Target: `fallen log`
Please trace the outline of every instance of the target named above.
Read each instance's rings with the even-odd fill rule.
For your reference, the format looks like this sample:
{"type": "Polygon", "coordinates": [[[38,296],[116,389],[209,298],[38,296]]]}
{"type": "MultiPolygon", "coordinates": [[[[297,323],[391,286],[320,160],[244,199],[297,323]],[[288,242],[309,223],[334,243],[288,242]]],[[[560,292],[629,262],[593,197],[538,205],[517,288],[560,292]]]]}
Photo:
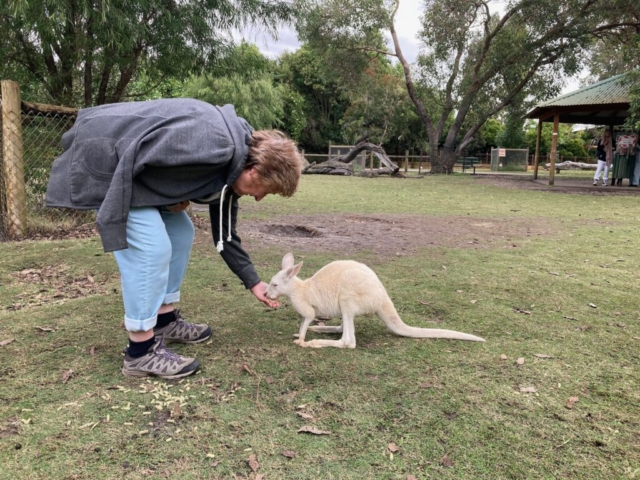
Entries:
{"type": "MultiPolygon", "coordinates": [[[[557,163],[554,167],[556,171],[561,170],[596,170],[597,166],[596,164],[591,164],[579,162],[564,161],[566,162],[557,163]]],[[[550,163],[547,163],[544,168],[548,170],[550,167],[550,163]]]]}
{"type": "Polygon", "coordinates": [[[353,162],[363,150],[369,151],[379,159],[381,167],[373,170],[375,174],[369,174],[363,176],[375,176],[385,174],[393,176],[401,176],[399,173],[400,167],[389,159],[382,147],[364,141],[359,143],[350,151],[346,154],[334,158],[321,163],[311,164],[303,168],[302,172],[306,174],[352,175],[354,174],[353,162]]]}
{"type": "Polygon", "coordinates": [[[353,175],[353,167],[351,164],[347,164],[340,162],[336,160],[330,160],[323,162],[319,163],[311,164],[303,170],[303,173],[308,174],[318,174],[341,175],[350,176],[348,175],[353,175]]]}

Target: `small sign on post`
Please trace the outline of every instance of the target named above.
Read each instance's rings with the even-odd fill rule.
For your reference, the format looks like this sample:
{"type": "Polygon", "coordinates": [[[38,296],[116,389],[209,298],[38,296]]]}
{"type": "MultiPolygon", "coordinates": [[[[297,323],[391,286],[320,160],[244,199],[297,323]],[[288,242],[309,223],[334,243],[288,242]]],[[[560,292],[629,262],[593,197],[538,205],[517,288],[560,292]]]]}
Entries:
{"type": "Polygon", "coordinates": [[[501,157],[506,157],[506,149],[499,149],[499,153],[498,156],[501,157]]]}

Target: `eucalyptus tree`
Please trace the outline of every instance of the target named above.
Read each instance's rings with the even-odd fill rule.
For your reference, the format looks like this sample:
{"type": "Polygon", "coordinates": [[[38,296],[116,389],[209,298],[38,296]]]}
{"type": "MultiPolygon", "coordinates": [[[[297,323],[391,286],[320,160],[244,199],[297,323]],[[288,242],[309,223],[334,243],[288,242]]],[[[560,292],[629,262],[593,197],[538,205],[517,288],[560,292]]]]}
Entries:
{"type": "Polygon", "coordinates": [[[293,6],[285,0],[6,0],[0,4],[0,73],[12,72],[31,82],[41,85],[53,103],[67,105],[95,105],[120,101],[134,95],[146,92],[130,92],[132,82],[143,67],[147,82],[141,82],[153,88],[168,79],[182,79],[209,68],[228,48],[231,29],[253,24],[274,34],[279,22],[292,20],[293,6]]]}
{"type": "Polygon", "coordinates": [[[286,90],[286,86],[274,84],[274,75],[275,63],[263,55],[255,45],[243,42],[234,48],[209,71],[202,75],[193,78],[186,84],[184,92],[186,96],[196,98],[215,105],[220,105],[229,103],[233,104],[238,114],[244,118],[256,129],[281,128],[283,124],[286,90]]]}
{"type": "Polygon", "coordinates": [[[400,0],[319,0],[312,3],[299,28],[302,36],[317,44],[323,44],[337,52],[372,52],[397,58],[403,68],[407,92],[429,138],[433,173],[451,172],[458,155],[462,154],[488,119],[500,112],[518,97],[530,102],[539,100],[558,94],[565,76],[575,74],[581,67],[580,58],[596,36],[609,32],[620,32],[637,28],[640,23],[640,4],[635,0],[513,0],[505,2],[503,12],[492,12],[492,0],[425,0],[420,37],[423,49],[416,65],[410,65],[400,47],[395,19],[400,0]],[[370,40],[376,38],[376,32],[388,32],[392,42],[392,48],[383,48],[370,40]],[[444,135],[444,142],[439,146],[439,140],[444,135]],[[453,121],[447,126],[447,119],[452,117],[453,121]]]}
{"type": "Polygon", "coordinates": [[[308,45],[303,44],[296,52],[282,54],[278,59],[277,82],[288,87],[291,98],[291,103],[304,112],[304,124],[300,134],[299,141],[301,146],[306,149],[317,152],[326,150],[328,143],[339,143],[343,142],[342,127],[342,120],[349,103],[333,69],[329,68],[321,51],[315,50],[308,45]]]}

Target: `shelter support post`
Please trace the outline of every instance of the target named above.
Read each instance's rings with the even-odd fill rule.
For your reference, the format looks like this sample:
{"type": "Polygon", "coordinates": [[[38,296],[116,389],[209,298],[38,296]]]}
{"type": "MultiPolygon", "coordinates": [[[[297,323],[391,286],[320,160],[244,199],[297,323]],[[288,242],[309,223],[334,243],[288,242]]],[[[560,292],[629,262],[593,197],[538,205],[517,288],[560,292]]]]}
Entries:
{"type": "Polygon", "coordinates": [[[540,119],[538,120],[537,131],[535,148],[534,165],[534,170],[533,179],[536,180],[538,179],[539,157],[540,148],[540,144],[542,129],[542,120],[540,119]]]}
{"type": "Polygon", "coordinates": [[[549,185],[552,186],[554,185],[555,171],[555,161],[557,149],[558,140],[559,115],[557,112],[554,116],[553,131],[552,138],[551,155],[549,173],[549,185]]]}

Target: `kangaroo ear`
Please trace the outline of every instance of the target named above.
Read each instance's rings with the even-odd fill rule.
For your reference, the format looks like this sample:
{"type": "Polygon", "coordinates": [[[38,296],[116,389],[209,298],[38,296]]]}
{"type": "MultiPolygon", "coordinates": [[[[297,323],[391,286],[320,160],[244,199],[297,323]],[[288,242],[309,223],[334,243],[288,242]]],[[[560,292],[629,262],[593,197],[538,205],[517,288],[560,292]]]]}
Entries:
{"type": "Polygon", "coordinates": [[[288,269],[287,272],[287,277],[288,279],[292,278],[296,276],[300,270],[303,264],[303,262],[300,262],[299,264],[295,266],[288,269]]]}
{"type": "Polygon", "coordinates": [[[294,258],[292,253],[288,253],[283,257],[282,262],[281,269],[284,270],[291,268],[294,264],[294,258]]]}

